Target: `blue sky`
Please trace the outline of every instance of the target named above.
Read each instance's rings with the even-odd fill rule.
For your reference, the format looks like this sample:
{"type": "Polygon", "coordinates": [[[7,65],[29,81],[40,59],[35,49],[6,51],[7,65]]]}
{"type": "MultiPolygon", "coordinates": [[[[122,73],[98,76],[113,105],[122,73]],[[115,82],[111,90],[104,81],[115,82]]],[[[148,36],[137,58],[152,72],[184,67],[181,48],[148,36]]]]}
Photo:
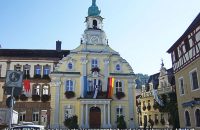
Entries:
{"type": "MultiPolygon", "coordinates": [[[[172,45],[184,32],[200,11],[200,0],[97,0],[97,4],[101,11],[101,16],[104,17],[104,29],[109,40],[109,44],[112,48],[120,53],[122,57],[128,61],[132,67],[135,73],[144,73],[150,75],[159,72],[161,61],[163,57],[166,68],[171,68],[171,57],[166,52],[172,45]]],[[[62,49],[68,49],[70,50],[76,48],[80,43],[80,39],[85,28],[85,18],[87,15],[87,10],[90,5],[92,0],[0,0],[0,43],[3,48],[16,49],[55,49],[55,44],[56,40],[62,40],[62,49]]]]}

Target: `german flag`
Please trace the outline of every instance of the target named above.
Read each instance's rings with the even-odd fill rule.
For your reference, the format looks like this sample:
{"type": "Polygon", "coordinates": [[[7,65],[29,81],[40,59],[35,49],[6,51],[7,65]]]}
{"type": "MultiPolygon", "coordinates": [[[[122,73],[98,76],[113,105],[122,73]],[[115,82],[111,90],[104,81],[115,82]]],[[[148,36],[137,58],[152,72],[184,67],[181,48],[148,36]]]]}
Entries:
{"type": "Polygon", "coordinates": [[[107,88],[108,92],[107,90],[108,94],[107,97],[110,98],[112,98],[114,86],[114,78],[110,77],[108,79],[108,84],[107,88]]]}

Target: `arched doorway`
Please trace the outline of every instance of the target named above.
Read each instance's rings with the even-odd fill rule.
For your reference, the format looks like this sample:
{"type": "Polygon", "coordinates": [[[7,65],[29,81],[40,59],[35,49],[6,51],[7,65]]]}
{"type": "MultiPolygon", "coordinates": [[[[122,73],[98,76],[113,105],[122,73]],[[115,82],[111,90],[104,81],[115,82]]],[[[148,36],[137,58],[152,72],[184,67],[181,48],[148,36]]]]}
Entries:
{"type": "Polygon", "coordinates": [[[99,107],[91,107],[90,110],[90,119],[89,124],[90,122],[90,128],[100,128],[101,124],[101,111],[99,107]]]}

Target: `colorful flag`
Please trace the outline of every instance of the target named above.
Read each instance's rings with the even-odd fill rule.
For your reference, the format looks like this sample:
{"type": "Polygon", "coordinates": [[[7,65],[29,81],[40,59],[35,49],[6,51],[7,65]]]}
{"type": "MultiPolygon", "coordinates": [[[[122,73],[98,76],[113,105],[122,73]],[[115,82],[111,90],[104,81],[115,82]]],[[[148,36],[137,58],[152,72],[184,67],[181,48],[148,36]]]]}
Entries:
{"type": "Polygon", "coordinates": [[[108,90],[107,88],[108,92],[108,98],[111,98],[113,94],[114,84],[114,78],[110,77],[108,79],[108,90]]]}
{"type": "Polygon", "coordinates": [[[24,80],[24,89],[27,93],[30,92],[30,80],[24,80]]]}

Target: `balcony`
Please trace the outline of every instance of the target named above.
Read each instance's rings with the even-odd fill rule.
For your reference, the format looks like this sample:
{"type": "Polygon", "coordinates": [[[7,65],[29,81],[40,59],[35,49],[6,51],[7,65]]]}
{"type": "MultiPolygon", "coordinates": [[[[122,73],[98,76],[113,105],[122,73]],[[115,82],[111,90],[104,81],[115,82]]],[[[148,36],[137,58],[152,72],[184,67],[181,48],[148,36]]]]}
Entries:
{"type": "Polygon", "coordinates": [[[142,97],[144,98],[148,97],[152,97],[153,95],[151,91],[147,91],[149,92],[142,92],[142,97]]]}

